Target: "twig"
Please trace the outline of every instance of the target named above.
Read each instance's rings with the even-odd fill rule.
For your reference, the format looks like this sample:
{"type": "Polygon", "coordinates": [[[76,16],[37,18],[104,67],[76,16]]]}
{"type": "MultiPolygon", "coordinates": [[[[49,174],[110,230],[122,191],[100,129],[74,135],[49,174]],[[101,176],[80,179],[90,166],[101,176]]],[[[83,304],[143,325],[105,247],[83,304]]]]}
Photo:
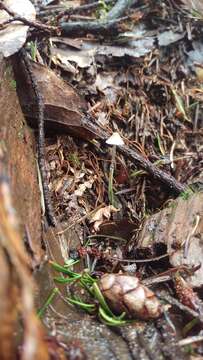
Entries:
{"type": "Polygon", "coordinates": [[[116,3],[109,12],[107,16],[107,20],[111,20],[120,18],[121,17],[122,17],[126,10],[132,6],[137,1],[135,0],[118,0],[116,3]]]}
{"type": "Polygon", "coordinates": [[[23,60],[33,88],[34,94],[35,94],[38,108],[38,154],[39,166],[41,174],[42,180],[42,184],[44,195],[46,213],[48,221],[51,225],[56,226],[56,221],[53,210],[48,186],[47,181],[47,176],[45,160],[45,153],[44,148],[45,144],[44,123],[44,104],[37,82],[36,78],[32,70],[32,66],[29,58],[24,47],[21,51],[22,58],[23,60]]]}
{"type": "MultiPolygon", "coordinates": [[[[79,13],[85,11],[94,9],[102,5],[100,1],[96,1],[88,4],[82,5],[75,7],[71,7],[65,10],[60,12],[61,13],[57,16],[57,20],[58,20],[65,16],[71,15],[75,13],[79,13]]],[[[106,0],[105,3],[107,4],[113,1],[109,0],[106,0]]]]}
{"type": "Polygon", "coordinates": [[[105,34],[109,33],[109,31],[116,33],[115,34],[119,33],[118,24],[122,21],[128,18],[129,17],[124,17],[126,18],[121,18],[108,21],[93,21],[85,22],[87,21],[75,22],[61,22],[60,27],[65,36],[74,34],[81,35],[79,36],[84,35],[88,33],[105,35],[105,34]]]}
{"type": "Polygon", "coordinates": [[[0,28],[3,28],[10,23],[15,21],[19,21],[28,26],[30,26],[38,29],[44,32],[48,32],[50,34],[57,34],[59,33],[59,29],[56,27],[50,26],[34,21],[28,20],[24,17],[17,14],[11,10],[4,4],[0,0],[0,10],[3,10],[7,12],[11,17],[11,18],[0,24],[0,28]]]}
{"type": "Polygon", "coordinates": [[[126,10],[132,6],[136,1],[137,0],[117,0],[117,1],[104,20],[93,21],[87,22],[63,22],[60,24],[60,28],[61,28],[65,35],[70,35],[71,33],[83,35],[87,33],[100,34],[105,34],[109,32],[110,30],[114,30],[115,34],[119,32],[117,24],[123,20],[123,18],[122,17],[126,10]]]}
{"type": "MultiPolygon", "coordinates": [[[[147,172],[152,178],[157,180],[167,186],[169,190],[173,192],[178,195],[186,190],[186,187],[179,182],[172,176],[161,170],[160,168],[144,157],[139,153],[133,149],[126,145],[121,146],[117,145],[117,150],[132,161],[136,163],[139,167],[147,172]]],[[[91,122],[91,117],[86,117],[84,116],[81,120],[83,126],[93,133],[98,140],[102,141],[106,141],[109,137],[109,133],[99,126],[98,123],[91,122]]]]}
{"type": "Polygon", "coordinates": [[[162,254],[164,255],[157,256],[157,257],[141,259],[123,259],[115,257],[116,258],[112,257],[107,257],[110,259],[115,260],[121,262],[138,263],[145,263],[159,261],[161,259],[166,258],[170,255],[166,254],[162,254]]]}
{"type": "Polygon", "coordinates": [[[197,215],[195,217],[195,223],[192,229],[189,233],[186,239],[182,245],[184,244],[184,250],[183,255],[184,259],[187,258],[188,254],[189,247],[191,238],[194,236],[200,221],[200,217],[201,216],[197,215]]]}
{"type": "Polygon", "coordinates": [[[192,309],[185,305],[184,305],[176,299],[164,291],[160,291],[157,295],[160,299],[164,300],[170,304],[177,307],[181,310],[187,313],[192,316],[192,317],[197,318],[201,321],[199,318],[199,313],[196,311],[192,309]]]}
{"type": "Polygon", "coordinates": [[[169,189],[173,191],[177,194],[179,194],[184,191],[185,191],[185,186],[178,182],[175,178],[161,170],[156,166],[151,163],[148,159],[146,159],[141,155],[129,147],[124,145],[125,146],[118,146],[118,150],[133,161],[135,161],[140,167],[148,172],[153,178],[158,180],[162,183],[166,185],[169,189]]]}
{"type": "Polygon", "coordinates": [[[180,346],[184,346],[192,344],[196,342],[198,342],[203,341],[203,336],[202,334],[200,335],[193,336],[180,340],[179,339],[178,345],[180,346]]]}

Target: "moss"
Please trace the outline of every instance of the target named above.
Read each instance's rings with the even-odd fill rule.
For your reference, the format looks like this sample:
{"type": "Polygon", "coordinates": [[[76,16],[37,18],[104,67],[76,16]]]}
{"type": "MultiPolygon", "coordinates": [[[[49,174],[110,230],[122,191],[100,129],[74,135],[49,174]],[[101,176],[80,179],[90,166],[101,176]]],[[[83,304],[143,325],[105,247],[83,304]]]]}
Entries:
{"type": "Polygon", "coordinates": [[[189,186],[185,191],[180,194],[180,197],[184,200],[188,200],[194,193],[194,192],[189,186]]]}
{"type": "Polygon", "coordinates": [[[80,160],[77,153],[71,153],[68,158],[70,162],[72,162],[73,165],[77,167],[80,167],[80,160]]]}
{"type": "Polygon", "coordinates": [[[9,85],[10,83],[10,87],[13,89],[11,90],[16,90],[16,82],[13,78],[11,81],[10,79],[9,85]]]}
{"type": "Polygon", "coordinates": [[[9,85],[12,90],[16,90],[16,80],[14,79],[12,66],[9,63],[6,67],[5,71],[4,72],[4,76],[9,85]]]}

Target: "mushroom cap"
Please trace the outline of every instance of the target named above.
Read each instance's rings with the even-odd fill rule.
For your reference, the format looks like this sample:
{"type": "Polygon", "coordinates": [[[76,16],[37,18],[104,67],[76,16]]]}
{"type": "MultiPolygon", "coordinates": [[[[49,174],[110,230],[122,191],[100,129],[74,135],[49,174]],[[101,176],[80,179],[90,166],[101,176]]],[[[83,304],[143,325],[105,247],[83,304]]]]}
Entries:
{"type": "Polygon", "coordinates": [[[106,141],[107,144],[110,145],[115,145],[120,146],[124,145],[124,141],[123,140],[118,132],[114,132],[106,141]]]}

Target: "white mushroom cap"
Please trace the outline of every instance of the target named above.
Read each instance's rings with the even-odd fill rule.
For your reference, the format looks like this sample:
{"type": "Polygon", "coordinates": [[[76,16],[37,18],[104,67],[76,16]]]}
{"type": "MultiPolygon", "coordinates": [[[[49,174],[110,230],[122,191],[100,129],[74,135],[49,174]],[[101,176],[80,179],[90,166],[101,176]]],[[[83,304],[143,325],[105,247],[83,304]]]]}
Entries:
{"type": "Polygon", "coordinates": [[[117,146],[121,145],[120,146],[124,145],[124,141],[123,140],[119,134],[118,132],[114,132],[106,141],[107,144],[110,145],[119,145],[117,146]]]}

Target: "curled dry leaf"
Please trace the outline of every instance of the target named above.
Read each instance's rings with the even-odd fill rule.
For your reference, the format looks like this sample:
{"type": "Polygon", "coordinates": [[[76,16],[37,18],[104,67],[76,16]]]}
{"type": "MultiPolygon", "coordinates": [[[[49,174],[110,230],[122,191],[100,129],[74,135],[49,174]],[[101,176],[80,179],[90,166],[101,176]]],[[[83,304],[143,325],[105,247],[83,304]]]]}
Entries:
{"type": "Polygon", "coordinates": [[[83,195],[86,190],[87,189],[91,189],[93,184],[95,180],[93,177],[92,179],[91,179],[87,181],[85,181],[81,184],[79,186],[77,190],[75,190],[74,195],[79,197],[83,196],[83,195]]]}
{"type": "Polygon", "coordinates": [[[129,318],[137,318],[145,320],[158,318],[162,313],[162,307],[159,301],[156,297],[154,293],[146,287],[140,283],[137,277],[119,274],[105,274],[100,281],[100,288],[109,305],[115,313],[120,313],[125,312],[129,318]]]}
{"type": "Polygon", "coordinates": [[[112,213],[117,212],[120,210],[111,205],[107,205],[109,206],[106,206],[97,210],[89,219],[90,224],[91,223],[94,223],[94,227],[93,225],[95,231],[98,231],[101,224],[103,223],[104,219],[105,219],[109,220],[111,216],[112,213]]]}

